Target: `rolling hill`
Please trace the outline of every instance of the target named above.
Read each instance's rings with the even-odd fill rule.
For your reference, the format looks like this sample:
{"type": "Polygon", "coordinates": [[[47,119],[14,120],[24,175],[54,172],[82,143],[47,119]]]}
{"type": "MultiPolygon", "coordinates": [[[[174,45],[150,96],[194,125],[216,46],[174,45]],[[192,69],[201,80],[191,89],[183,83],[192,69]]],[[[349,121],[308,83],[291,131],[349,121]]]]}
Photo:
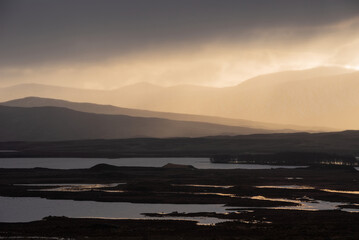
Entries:
{"type": "Polygon", "coordinates": [[[137,117],[141,117],[160,118],[183,121],[187,121],[202,122],[225,125],[271,130],[276,130],[276,132],[313,131],[318,131],[319,129],[290,125],[284,125],[251,121],[242,119],[234,119],[217,117],[186,114],[182,114],[166,112],[160,112],[136,109],[118,107],[111,105],[103,105],[91,103],[83,103],[73,102],[57,99],[33,97],[27,97],[25,98],[17,99],[1,103],[0,105],[14,107],[59,107],[71,109],[76,111],[101,114],[120,115],[125,115],[137,117]]]}
{"type": "Polygon", "coordinates": [[[88,139],[112,139],[123,138],[146,137],[164,138],[175,137],[195,137],[217,135],[227,135],[248,134],[270,132],[265,130],[241,127],[227,126],[215,124],[196,122],[177,121],[157,118],[148,118],[134,117],[123,115],[109,115],[80,112],[64,108],[54,107],[43,107],[25,108],[0,106],[0,141],[44,141],[65,140],[88,139]]]}

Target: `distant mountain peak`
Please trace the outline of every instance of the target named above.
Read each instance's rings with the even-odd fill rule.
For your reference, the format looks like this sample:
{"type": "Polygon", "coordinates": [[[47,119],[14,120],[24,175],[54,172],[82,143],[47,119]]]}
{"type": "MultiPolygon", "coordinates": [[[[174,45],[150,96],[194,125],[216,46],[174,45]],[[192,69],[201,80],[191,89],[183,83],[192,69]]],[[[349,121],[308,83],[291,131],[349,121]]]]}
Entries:
{"type": "Polygon", "coordinates": [[[258,87],[282,83],[295,81],[315,78],[320,77],[324,77],[343,74],[355,72],[354,70],[343,67],[333,66],[320,66],[318,67],[300,70],[292,70],[276,72],[266,74],[257,76],[249,79],[236,86],[239,87],[258,87]]]}
{"type": "Polygon", "coordinates": [[[39,87],[46,88],[71,88],[69,87],[65,87],[61,86],[53,85],[38,83],[20,83],[22,84],[18,84],[6,87],[4,88],[36,88],[34,87],[39,88],[39,87]]]}

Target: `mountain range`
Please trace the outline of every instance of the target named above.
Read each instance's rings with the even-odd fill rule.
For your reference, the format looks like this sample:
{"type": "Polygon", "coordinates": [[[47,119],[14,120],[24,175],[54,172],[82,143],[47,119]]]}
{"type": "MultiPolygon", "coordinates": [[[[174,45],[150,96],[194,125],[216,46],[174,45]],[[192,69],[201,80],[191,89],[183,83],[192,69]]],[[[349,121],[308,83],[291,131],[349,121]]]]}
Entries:
{"type": "Polygon", "coordinates": [[[0,141],[49,141],[68,140],[91,139],[111,139],[152,137],[153,138],[188,137],[195,137],[221,135],[232,135],[262,133],[269,133],[274,131],[234,126],[228,126],[216,124],[198,122],[180,121],[157,118],[134,117],[125,115],[118,115],[100,114],[81,112],[65,108],[55,107],[28,107],[30,108],[0,106],[0,141]]]}
{"type": "MultiPolygon", "coordinates": [[[[238,126],[255,127],[270,129],[293,129],[293,125],[311,129],[316,126],[338,130],[347,129],[359,129],[359,72],[343,68],[333,67],[323,67],[314,69],[282,72],[255,77],[233,87],[217,88],[185,85],[170,87],[162,87],[146,83],[140,83],[108,91],[79,89],[33,84],[24,84],[0,89],[0,101],[5,101],[32,96],[47,98],[53,98],[79,102],[87,102],[101,104],[111,104],[125,108],[131,108],[162,112],[181,113],[181,114],[213,116],[212,121],[200,118],[195,120],[193,116],[186,118],[170,117],[159,114],[154,117],[169,118],[175,120],[184,120],[207,122],[238,126]],[[224,118],[235,119],[245,119],[242,126],[237,120],[223,120],[224,118]],[[255,124],[264,122],[273,123],[272,128],[265,125],[255,124]],[[223,119],[218,121],[218,117],[223,119]]],[[[129,114],[122,112],[118,112],[110,110],[103,112],[102,110],[96,113],[117,114],[129,114]]],[[[152,113],[146,116],[153,117],[152,113]]]]}
{"type": "Polygon", "coordinates": [[[86,103],[72,102],[59,99],[55,99],[34,97],[26,97],[19,99],[11,100],[6,102],[0,103],[0,105],[12,107],[55,107],[66,108],[82,112],[113,115],[124,115],[136,117],[159,118],[182,121],[203,122],[223,125],[234,126],[267,130],[274,130],[277,132],[318,131],[324,131],[324,129],[319,129],[293,125],[276,124],[270,123],[252,121],[241,119],[234,119],[217,117],[200,115],[183,114],[166,112],[160,112],[145,110],[125,108],[109,105],[105,105],[90,103],[86,103]]]}

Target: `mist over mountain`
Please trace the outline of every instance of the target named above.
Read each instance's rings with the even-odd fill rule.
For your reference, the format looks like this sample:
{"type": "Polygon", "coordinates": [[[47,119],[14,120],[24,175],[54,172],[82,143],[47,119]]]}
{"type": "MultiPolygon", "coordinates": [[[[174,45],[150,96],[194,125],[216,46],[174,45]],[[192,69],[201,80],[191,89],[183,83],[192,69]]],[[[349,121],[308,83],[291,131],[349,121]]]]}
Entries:
{"type": "Polygon", "coordinates": [[[234,87],[218,88],[184,85],[169,87],[162,87],[145,83],[135,84],[111,91],[89,90],[38,85],[21,85],[0,89],[0,100],[5,101],[30,96],[54,98],[80,102],[91,102],[101,104],[110,104],[128,108],[134,108],[155,111],[213,116],[226,118],[245,119],[253,121],[306,126],[310,127],[315,126],[338,129],[359,129],[359,114],[357,110],[359,106],[359,72],[343,68],[333,67],[323,67],[314,69],[274,73],[256,77],[248,80],[234,87]]]}
{"type": "Polygon", "coordinates": [[[222,135],[231,135],[261,133],[270,133],[265,130],[241,127],[227,126],[215,124],[196,122],[177,121],[165,119],[155,118],[134,117],[123,115],[109,115],[80,112],[64,108],[54,107],[43,107],[25,108],[0,106],[0,141],[42,141],[65,140],[88,139],[108,139],[123,138],[146,137],[166,138],[171,137],[192,137],[222,135]]]}
{"type": "Polygon", "coordinates": [[[294,125],[275,124],[271,123],[258,122],[241,119],[235,119],[207,116],[186,114],[182,114],[166,112],[160,112],[136,109],[125,108],[108,105],[104,105],[89,103],[83,103],[73,102],[57,99],[33,97],[27,97],[25,98],[17,99],[5,102],[0,104],[4,106],[21,107],[61,107],[83,112],[116,115],[125,115],[139,117],[151,117],[160,118],[183,121],[205,122],[224,125],[245,127],[270,130],[274,130],[278,132],[314,131],[327,131],[331,129],[317,128],[312,127],[312,128],[294,125]]]}
{"type": "Polygon", "coordinates": [[[250,87],[260,87],[271,86],[290,82],[294,82],[300,80],[322,77],[339,75],[354,72],[354,70],[346,68],[336,67],[319,67],[311,69],[292,71],[286,71],[257,76],[246,81],[245,81],[239,85],[241,88],[245,87],[249,88],[250,87]]]}

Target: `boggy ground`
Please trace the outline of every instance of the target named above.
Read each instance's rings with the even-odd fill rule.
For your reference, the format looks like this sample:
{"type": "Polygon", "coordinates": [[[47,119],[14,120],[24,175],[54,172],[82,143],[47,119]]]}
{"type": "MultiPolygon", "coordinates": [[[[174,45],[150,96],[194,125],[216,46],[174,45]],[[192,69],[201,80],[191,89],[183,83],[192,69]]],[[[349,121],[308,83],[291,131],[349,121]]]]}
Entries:
{"type": "MultiPolygon", "coordinates": [[[[39,197],[51,199],[67,199],[111,202],[172,203],[198,203],[205,204],[214,203],[223,204],[233,209],[241,209],[228,214],[212,213],[166,213],[170,215],[182,217],[191,216],[214,217],[231,221],[209,226],[198,225],[191,221],[157,220],[120,220],[52,218],[29,223],[0,223],[0,236],[34,236],[103,239],[294,239],[359,239],[359,213],[342,212],[338,210],[326,211],[305,211],[262,208],[269,207],[298,206],[297,200],[310,201],[319,200],[344,203],[342,207],[357,208],[359,201],[358,187],[359,172],[351,167],[330,167],[321,166],[297,169],[245,170],[241,169],[221,170],[207,169],[195,169],[190,167],[158,168],[130,167],[117,167],[101,164],[89,169],[62,170],[38,168],[30,169],[0,169],[0,196],[23,197],[39,197]],[[57,185],[52,187],[23,185],[22,184],[59,184],[64,183],[99,184],[122,183],[81,191],[56,191],[57,185]],[[284,185],[293,186],[288,188],[259,188],[255,186],[282,186],[284,185]],[[288,201],[269,201],[265,198],[286,199],[288,201]],[[250,199],[254,196],[261,196],[262,199],[250,199]],[[341,192],[324,191],[325,189],[333,190],[341,192]]],[[[158,217],[162,217],[154,213],[146,213],[158,217]]]]}
{"type": "Polygon", "coordinates": [[[110,202],[161,203],[204,203],[211,204],[218,203],[233,206],[251,207],[296,205],[295,203],[258,200],[246,198],[252,196],[263,196],[270,198],[303,199],[303,197],[318,200],[359,204],[359,194],[351,194],[323,191],[322,189],[342,191],[358,191],[359,172],[351,167],[313,167],[297,169],[246,170],[242,169],[217,170],[213,169],[175,168],[118,167],[101,164],[88,169],[62,170],[40,168],[28,169],[0,169],[0,196],[19,197],[41,197],[51,199],[63,199],[86,200],[110,202]],[[82,191],[40,191],[46,189],[52,189],[57,187],[31,186],[20,184],[35,184],[73,183],[93,184],[122,183],[114,186],[82,191]],[[304,188],[295,189],[269,188],[259,188],[255,186],[280,186],[283,185],[291,185],[304,186],[304,188]],[[99,195],[99,190],[108,190],[102,191],[99,195]]]}
{"type": "Polygon", "coordinates": [[[357,240],[359,237],[359,230],[358,226],[359,218],[359,214],[354,214],[337,211],[313,211],[307,212],[287,211],[259,210],[245,217],[249,219],[255,215],[259,218],[264,216],[273,222],[271,224],[259,223],[246,223],[242,221],[237,221],[221,223],[214,226],[196,225],[196,223],[190,221],[162,220],[117,220],[95,219],[82,219],[58,217],[53,217],[38,221],[27,223],[0,223],[0,236],[8,239],[23,236],[15,239],[25,239],[28,237],[40,236],[44,239],[56,238],[83,239],[109,239],[142,240],[146,239],[157,240],[164,240],[162,239],[175,240],[183,239],[190,240],[200,239],[219,240],[232,240],[236,239],[255,240],[276,240],[280,239],[303,240],[357,240]]]}

